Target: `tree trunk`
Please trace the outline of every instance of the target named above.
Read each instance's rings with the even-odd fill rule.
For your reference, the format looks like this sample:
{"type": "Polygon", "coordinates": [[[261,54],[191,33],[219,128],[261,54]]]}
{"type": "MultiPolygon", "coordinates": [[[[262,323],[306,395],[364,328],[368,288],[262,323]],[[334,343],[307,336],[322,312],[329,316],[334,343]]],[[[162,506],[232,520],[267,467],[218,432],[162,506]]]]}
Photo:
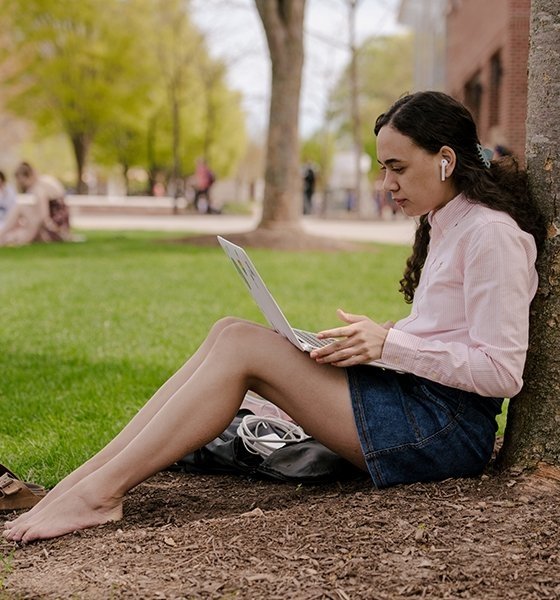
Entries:
{"type": "Polygon", "coordinates": [[[170,91],[172,114],[172,148],[173,162],[172,171],[173,193],[173,215],[178,213],[179,180],[181,174],[180,157],[181,132],[180,115],[180,109],[178,97],[178,91],[174,81],[170,91]]]}
{"type": "Polygon", "coordinates": [[[157,118],[155,115],[149,118],[146,139],[146,149],[148,168],[148,189],[146,190],[148,195],[154,195],[154,187],[157,180],[157,164],[155,154],[156,128],[157,126],[157,118]]]}
{"type": "Polygon", "coordinates": [[[77,175],[76,188],[77,194],[87,194],[88,188],[86,183],[83,177],[89,151],[91,139],[89,135],[84,133],[78,133],[70,135],[76,161],[77,175]]]}
{"type": "Polygon", "coordinates": [[[525,373],[525,384],[521,394],[511,400],[504,444],[498,460],[502,467],[531,468],[542,462],[560,467],[560,221],[558,211],[560,204],[560,124],[558,99],[560,95],[560,3],[556,0],[532,0],[529,64],[529,83],[527,129],[527,167],[531,188],[546,218],[549,234],[538,263],[539,287],[531,308],[529,353],[525,373]]]}
{"type": "Polygon", "coordinates": [[[129,170],[129,166],[127,163],[123,162],[122,164],[121,162],[122,169],[123,179],[125,186],[125,195],[128,196],[130,195],[130,189],[129,170]]]}
{"type": "Polygon", "coordinates": [[[359,215],[363,212],[362,200],[362,163],[363,145],[361,132],[362,126],[359,105],[358,59],[358,53],[356,45],[356,13],[358,4],[358,0],[349,0],[349,43],[351,56],[350,67],[350,91],[351,111],[352,133],[354,154],[355,200],[355,208],[359,215]]]}
{"type": "Polygon", "coordinates": [[[304,52],[303,45],[303,26],[305,6],[305,0],[255,0],[266,34],[271,59],[272,71],[269,124],[267,143],[267,150],[263,212],[259,228],[291,230],[296,231],[300,229],[300,218],[303,209],[302,186],[299,159],[299,106],[304,52]]]}

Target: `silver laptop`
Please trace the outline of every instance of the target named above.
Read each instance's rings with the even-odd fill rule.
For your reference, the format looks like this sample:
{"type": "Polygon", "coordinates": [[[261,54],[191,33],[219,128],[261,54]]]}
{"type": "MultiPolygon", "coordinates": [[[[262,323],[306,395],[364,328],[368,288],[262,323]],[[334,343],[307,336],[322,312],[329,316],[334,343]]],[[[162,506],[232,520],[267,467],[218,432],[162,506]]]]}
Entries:
{"type": "MultiPolygon", "coordinates": [[[[247,286],[253,298],[271,327],[277,332],[286,338],[295,346],[305,352],[311,352],[313,349],[327,345],[336,340],[332,339],[320,339],[312,332],[293,328],[286,318],[244,249],[217,235],[218,241],[227,255],[231,260],[237,271],[247,286]]],[[[379,361],[373,361],[371,365],[394,370],[396,369],[379,361]]]]}

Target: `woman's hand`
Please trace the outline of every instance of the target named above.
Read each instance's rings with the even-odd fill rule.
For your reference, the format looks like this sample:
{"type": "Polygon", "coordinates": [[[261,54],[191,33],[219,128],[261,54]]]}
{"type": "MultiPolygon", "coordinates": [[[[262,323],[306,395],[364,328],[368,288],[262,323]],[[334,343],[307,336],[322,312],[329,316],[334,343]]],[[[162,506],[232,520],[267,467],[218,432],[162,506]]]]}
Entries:
{"type": "Polygon", "coordinates": [[[394,325],[390,321],[381,325],[362,315],[353,315],[338,308],[337,314],[347,325],[317,333],[320,338],[338,338],[335,342],[321,348],[315,349],[310,353],[310,357],[320,363],[330,364],[340,367],[345,367],[368,363],[381,357],[383,347],[388,331],[394,325]]]}

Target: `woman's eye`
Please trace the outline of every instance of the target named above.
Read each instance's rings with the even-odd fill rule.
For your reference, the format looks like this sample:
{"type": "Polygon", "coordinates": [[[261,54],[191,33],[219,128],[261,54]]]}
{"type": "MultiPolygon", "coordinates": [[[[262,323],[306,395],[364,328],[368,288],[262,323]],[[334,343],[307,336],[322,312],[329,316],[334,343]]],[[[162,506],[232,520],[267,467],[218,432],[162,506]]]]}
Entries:
{"type": "Polygon", "coordinates": [[[394,167],[393,166],[392,171],[398,174],[403,172],[403,167],[394,167]]]}

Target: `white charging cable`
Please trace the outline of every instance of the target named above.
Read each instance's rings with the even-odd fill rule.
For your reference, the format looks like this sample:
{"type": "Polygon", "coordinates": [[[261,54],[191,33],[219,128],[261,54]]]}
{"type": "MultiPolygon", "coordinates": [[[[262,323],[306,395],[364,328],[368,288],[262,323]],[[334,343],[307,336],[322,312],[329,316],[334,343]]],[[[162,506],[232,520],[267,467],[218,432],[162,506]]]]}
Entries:
{"type": "Polygon", "coordinates": [[[273,451],[285,445],[299,442],[309,438],[302,428],[294,423],[275,417],[266,417],[251,415],[246,415],[242,420],[237,430],[237,434],[242,440],[245,447],[250,453],[259,455],[265,458],[270,455],[273,451]]]}

